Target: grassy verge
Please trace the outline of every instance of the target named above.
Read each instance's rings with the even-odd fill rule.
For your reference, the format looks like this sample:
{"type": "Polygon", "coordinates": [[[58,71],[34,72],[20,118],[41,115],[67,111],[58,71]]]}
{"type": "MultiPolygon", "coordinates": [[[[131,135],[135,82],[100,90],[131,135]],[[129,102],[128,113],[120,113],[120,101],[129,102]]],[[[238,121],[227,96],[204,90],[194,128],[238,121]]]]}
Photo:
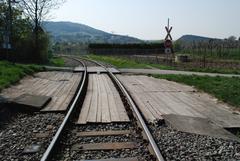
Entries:
{"type": "Polygon", "coordinates": [[[52,66],[63,67],[65,64],[64,59],[60,57],[54,57],[49,60],[49,64],[52,66]]]}
{"type": "Polygon", "coordinates": [[[88,58],[98,61],[99,61],[111,64],[119,68],[143,68],[147,69],[154,68],[165,70],[178,70],[189,71],[200,72],[213,73],[232,74],[240,74],[240,71],[236,69],[215,68],[206,68],[190,67],[185,68],[169,66],[165,65],[148,63],[141,63],[122,57],[111,56],[89,55],[88,58]]]}
{"type": "Polygon", "coordinates": [[[193,68],[188,68],[184,70],[196,72],[213,73],[229,74],[240,74],[240,71],[236,69],[232,69],[216,68],[203,68],[191,67],[193,68]]]}
{"type": "Polygon", "coordinates": [[[36,65],[30,65],[16,64],[10,63],[6,61],[0,61],[0,91],[4,88],[5,88],[18,81],[23,77],[27,75],[33,74],[35,72],[44,70],[43,69],[43,67],[36,65]]]}
{"type": "Polygon", "coordinates": [[[196,87],[198,89],[208,93],[214,96],[220,100],[236,107],[240,108],[240,78],[235,77],[229,78],[231,77],[216,77],[202,76],[198,76],[192,75],[194,76],[178,75],[153,75],[153,77],[157,78],[166,79],[168,80],[177,82],[182,83],[196,87]]]}
{"type": "Polygon", "coordinates": [[[174,68],[175,67],[166,66],[158,64],[143,63],[139,63],[133,60],[125,59],[127,58],[122,58],[118,57],[110,56],[89,55],[88,58],[98,61],[99,61],[114,65],[115,66],[118,68],[144,68],[148,69],[152,68],[156,68],[168,70],[173,70],[174,68]]]}

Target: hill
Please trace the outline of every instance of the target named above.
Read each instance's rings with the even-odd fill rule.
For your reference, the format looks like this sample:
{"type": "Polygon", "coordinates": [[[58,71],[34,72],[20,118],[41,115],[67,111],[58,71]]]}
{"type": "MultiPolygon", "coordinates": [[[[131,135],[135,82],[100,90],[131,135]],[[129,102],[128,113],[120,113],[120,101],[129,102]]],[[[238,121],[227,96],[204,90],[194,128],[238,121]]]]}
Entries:
{"type": "Polygon", "coordinates": [[[182,37],[177,40],[177,41],[186,42],[186,43],[196,41],[194,42],[207,41],[214,39],[214,40],[218,40],[220,39],[206,37],[194,35],[183,35],[182,37]]]}
{"type": "Polygon", "coordinates": [[[48,21],[43,23],[45,24],[43,25],[45,30],[50,33],[50,34],[53,38],[54,42],[70,42],[91,43],[118,43],[122,44],[127,43],[139,43],[144,42],[141,40],[133,37],[118,35],[108,33],[91,27],[83,24],[68,22],[56,22],[48,21]]]}

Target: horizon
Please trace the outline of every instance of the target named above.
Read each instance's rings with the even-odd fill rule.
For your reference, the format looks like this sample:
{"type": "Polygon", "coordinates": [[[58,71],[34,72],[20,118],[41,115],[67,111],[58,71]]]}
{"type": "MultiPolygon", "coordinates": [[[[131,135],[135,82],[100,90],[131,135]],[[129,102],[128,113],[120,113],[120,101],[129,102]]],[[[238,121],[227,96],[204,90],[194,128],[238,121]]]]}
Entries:
{"type": "Polygon", "coordinates": [[[236,21],[240,12],[238,8],[240,5],[240,1],[236,0],[232,0],[227,2],[224,0],[215,0],[209,1],[205,0],[194,2],[190,0],[184,0],[180,1],[174,0],[170,2],[166,2],[157,0],[134,0],[130,1],[126,0],[116,1],[100,0],[67,0],[59,9],[54,11],[53,14],[55,16],[54,21],[66,21],[83,24],[102,31],[119,35],[126,35],[144,40],[160,40],[164,39],[166,32],[164,27],[167,25],[167,19],[170,18],[170,26],[173,26],[172,36],[175,41],[183,35],[195,35],[199,36],[223,39],[232,36],[240,37],[239,27],[240,29],[240,22],[236,21]]]}

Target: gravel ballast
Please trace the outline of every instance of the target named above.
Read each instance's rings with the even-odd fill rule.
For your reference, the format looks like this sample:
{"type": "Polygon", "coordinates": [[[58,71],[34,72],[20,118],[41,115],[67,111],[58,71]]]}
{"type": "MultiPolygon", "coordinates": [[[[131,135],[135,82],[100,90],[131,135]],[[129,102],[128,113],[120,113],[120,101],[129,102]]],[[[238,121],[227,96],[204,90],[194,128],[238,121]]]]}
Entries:
{"type": "Polygon", "coordinates": [[[46,149],[61,123],[64,117],[64,114],[44,113],[45,114],[40,113],[28,114],[18,113],[11,117],[9,121],[5,122],[0,127],[0,160],[3,161],[30,161],[35,161],[39,160],[46,149]],[[31,147],[33,145],[38,148],[37,152],[30,154],[25,154],[24,149],[29,146],[31,147]],[[46,136],[42,136],[44,134],[49,134],[46,136]]]}
{"type": "Polygon", "coordinates": [[[150,127],[156,140],[156,141],[160,148],[162,155],[165,157],[166,161],[181,160],[185,161],[194,160],[205,161],[209,160],[234,161],[240,160],[240,143],[233,141],[225,140],[211,137],[188,133],[180,132],[164,124],[159,126],[155,125],[151,125],[150,127]]]}
{"type": "Polygon", "coordinates": [[[64,66],[67,67],[73,67],[82,66],[82,64],[76,60],[66,57],[62,57],[64,60],[64,66]]]}
{"type": "Polygon", "coordinates": [[[147,148],[147,147],[140,135],[135,132],[134,127],[133,125],[129,123],[120,124],[114,123],[110,123],[112,124],[100,124],[96,125],[92,124],[87,125],[75,126],[71,127],[74,128],[68,132],[64,137],[61,143],[62,145],[58,154],[55,158],[54,161],[61,160],[68,160],[66,159],[72,160],[89,159],[87,160],[96,159],[121,158],[134,157],[138,157],[142,159],[143,160],[150,161],[152,160],[147,148]],[[135,149],[110,150],[106,151],[100,150],[102,151],[75,151],[71,150],[72,147],[77,144],[81,144],[104,143],[112,143],[114,142],[134,142],[137,144],[137,148],[135,149]],[[77,137],[76,134],[77,132],[98,131],[107,131],[110,130],[129,130],[133,131],[133,133],[125,135],[117,136],[108,136],[88,137],[77,137]]]}

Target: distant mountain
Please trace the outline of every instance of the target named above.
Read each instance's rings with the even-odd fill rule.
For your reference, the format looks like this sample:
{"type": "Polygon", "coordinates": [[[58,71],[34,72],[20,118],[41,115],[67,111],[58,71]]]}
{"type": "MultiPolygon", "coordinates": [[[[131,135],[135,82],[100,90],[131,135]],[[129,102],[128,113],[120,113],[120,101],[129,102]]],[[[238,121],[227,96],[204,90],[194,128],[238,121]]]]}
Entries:
{"type": "Polygon", "coordinates": [[[177,40],[177,41],[186,42],[186,43],[196,41],[194,42],[207,41],[214,39],[214,40],[218,40],[220,39],[206,37],[194,35],[183,35],[182,37],[177,40]]]}
{"type": "Polygon", "coordinates": [[[82,24],[69,22],[57,22],[47,21],[49,22],[44,22],[43,27],[44,25],[45,30],[50,33],[53,38],[54,42],[71,42],[90,43],[139,43],[144,42],[141,40],[133,37],[118,35],[108,33],[82,24]]]}

